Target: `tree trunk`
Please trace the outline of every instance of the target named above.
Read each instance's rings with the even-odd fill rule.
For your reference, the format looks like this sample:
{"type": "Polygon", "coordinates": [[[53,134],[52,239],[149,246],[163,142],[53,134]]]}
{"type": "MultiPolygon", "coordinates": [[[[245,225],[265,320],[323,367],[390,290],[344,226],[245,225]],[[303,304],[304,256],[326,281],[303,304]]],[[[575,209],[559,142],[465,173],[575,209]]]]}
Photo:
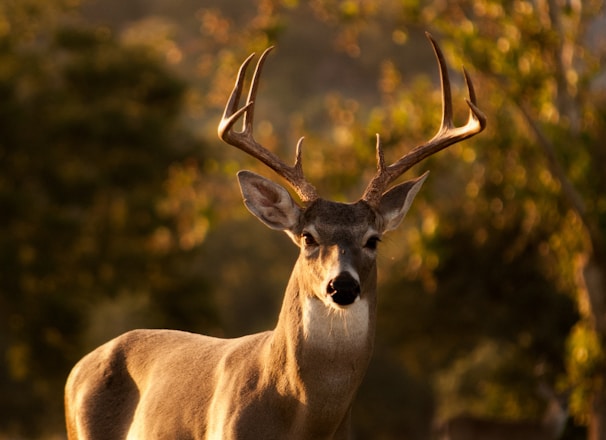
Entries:
{"type": "MultiPolygon", "coordinates": [[[[588,433],[588,440],[606,440],[606,393],[604,393],[604,388],[602,385],[599,390],[594,390],[593,400],[591,408],[590,421],[588,433]]],[[[602,380],[606,379],[602,373],[602,380]]]]}

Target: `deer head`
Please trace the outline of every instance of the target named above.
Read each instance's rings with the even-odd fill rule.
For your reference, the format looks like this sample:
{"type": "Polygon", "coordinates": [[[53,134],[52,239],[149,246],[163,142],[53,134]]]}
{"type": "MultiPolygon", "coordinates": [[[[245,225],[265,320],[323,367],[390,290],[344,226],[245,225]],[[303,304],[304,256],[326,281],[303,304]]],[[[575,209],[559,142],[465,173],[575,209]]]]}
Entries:
{"type": "Polygon", "coordinates": [[[377,172],[368,185],[360,200],[352,204],[337,203],[320,198],[316,189],[304,176],[301,157],[303,138],[297,144],[294,166],[286,165],[280,158],[257,142],[253,135],[254,107],[261,71],[271,47],[262,54],[255,69],[245,105],[239,107],[246,71],[255,54],[249,56],[240,68],[233,91],[228,101],[218,129],[219,137],[227,143],[240,149],[264,163],[285,179],[300,198],[303,205],[298,204],[283,187],[250,171],[241,171],[238,176],[245,204],[252,213],[270,228],[285,231],[302,250],[302,256],[318,274],[313,291],[329,306],[347,306],[360,297],[361,282],[367,278],[361,272],[370,272],[374,265],[376,247],[383,233],[394,229],[400,224],[428,174],[387,189],[393,182],[410,168],[432,154],[481,132],[485,128],[486,118],[477,106],[473,84],[465,70],[464,74],[469,94],[469,114],[467,124],[459,127],[454,126],[450,84],[444,56],[435,40],[427,34],[436,55],[440,71],[442,94],[442,124],[436,135],[427,142],[413,149],[391,165],[386,165],[379,135],[376,140],[377,172]],[[242,131],[235,131],[234,126],[241,117],[243,121],[242,131]]]}

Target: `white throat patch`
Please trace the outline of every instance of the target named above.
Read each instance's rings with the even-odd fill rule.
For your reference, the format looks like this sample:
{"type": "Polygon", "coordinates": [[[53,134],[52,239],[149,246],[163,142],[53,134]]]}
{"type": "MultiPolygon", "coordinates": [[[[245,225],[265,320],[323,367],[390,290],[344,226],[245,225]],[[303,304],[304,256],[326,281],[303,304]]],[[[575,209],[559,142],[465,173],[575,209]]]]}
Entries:
{"type": "Polygon", "coordinates": [[[366,299],[359,298],[349,306],[343,308],[326,303],[315,297],[307,297],[304,301],[302,313],[303,317],[303,334],[308,343],[314,346],[337,350],[341,348],[346,350],[366,344],[369,324],[369,306],[366,299]]]}

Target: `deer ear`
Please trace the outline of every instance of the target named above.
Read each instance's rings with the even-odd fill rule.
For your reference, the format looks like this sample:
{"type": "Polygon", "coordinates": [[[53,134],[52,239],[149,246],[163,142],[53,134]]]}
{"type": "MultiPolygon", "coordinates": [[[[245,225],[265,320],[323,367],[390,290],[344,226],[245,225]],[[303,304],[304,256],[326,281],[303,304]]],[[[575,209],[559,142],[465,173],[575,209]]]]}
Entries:
{"type": "Polygon", "coordinates": [[[299,222],[301,212],[301,208],[297,205],[288,192],[281,186],[257,174],[247,171],[239,171],[238,176],[239,182],[244,202],[249,211],[265,224],[272,229],[290,231],[294,229],[299,222]]]}
{"type": "Polygon", "coordinates": [[[413,180],[407,181],[392,188],[382,195],[379,205],[379,211],[384,220],[384,228],[385,232],[397,228],[403,219],[410,207],[414,199],[428,175],[428,171],[418,178],[413,180]]]}

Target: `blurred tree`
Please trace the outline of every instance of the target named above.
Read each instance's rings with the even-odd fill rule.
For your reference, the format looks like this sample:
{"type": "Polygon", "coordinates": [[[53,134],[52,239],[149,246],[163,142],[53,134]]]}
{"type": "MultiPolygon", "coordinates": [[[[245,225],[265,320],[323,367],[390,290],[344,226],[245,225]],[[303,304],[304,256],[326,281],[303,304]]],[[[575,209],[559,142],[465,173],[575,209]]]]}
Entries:
{"type": "MultiPolygon", "coordinates": [[[[493,1],[455,2],[441,5],[421,3],[413,8],[415,15],[432,24],[456,43],[451,53],[464,55],[486,80],[482,85],[492,106],[503,105],[493,119],[497,129],[508,133],[496,133],[492,144],[517,152],[524,160],[524,189],[537,188],[532,193],[516,190],[516,204],[525,211],[522,215],[523,223],[539,221],[542,229],[548,233],[535,244],[547,273],[556,286],[562,286],[574,294],[582,317],[569,338],[566,383],[573,388],[571,408],[577,419],[589,425],[589,439],[606,439],[606,371],[603,354],[606,349],[606,182],[603,178],[606,158],[603,142],[606,108],[606,97],[601,79],[600,59],[604,57],[603,2],[516,1],[502,3],[493,1]],[[589,339],[596,342],[587,346],[589,339]]],[[[525,228],[516,239],[537,235],[534,228],[525,228]]],[[[490,188],[482,178],[482,191],[489,201],[492,197],[485,192],[490,188]]],[[[545,313],[546,301],[540,301],[541,314],[545,313]]],[[[513,211],[504,206],[501,212],[513,211]]]]}
{"type": "Polygon", "coordinates": [[[90,27],[78,22],[69,2],[28,0],[3,2],[0,8],[0,351],[4,359],[0,364],[0,431],[14,438],[62,431],[62,388],[68,370],[84,352],[117,332],[137,325],[206,328],[213,322],[210,299],[200,294],[207,284],[191,266],[191,249],[205,237],[208,205],[196,190],[199,172],[195,162],[176,163],[199,147],[180,125],[178,120],[187,88],[148,48],[122,45],[107,28],[90,27]],[[125,298],[138,310],[121,310],[109,307],[125,298]]]}

